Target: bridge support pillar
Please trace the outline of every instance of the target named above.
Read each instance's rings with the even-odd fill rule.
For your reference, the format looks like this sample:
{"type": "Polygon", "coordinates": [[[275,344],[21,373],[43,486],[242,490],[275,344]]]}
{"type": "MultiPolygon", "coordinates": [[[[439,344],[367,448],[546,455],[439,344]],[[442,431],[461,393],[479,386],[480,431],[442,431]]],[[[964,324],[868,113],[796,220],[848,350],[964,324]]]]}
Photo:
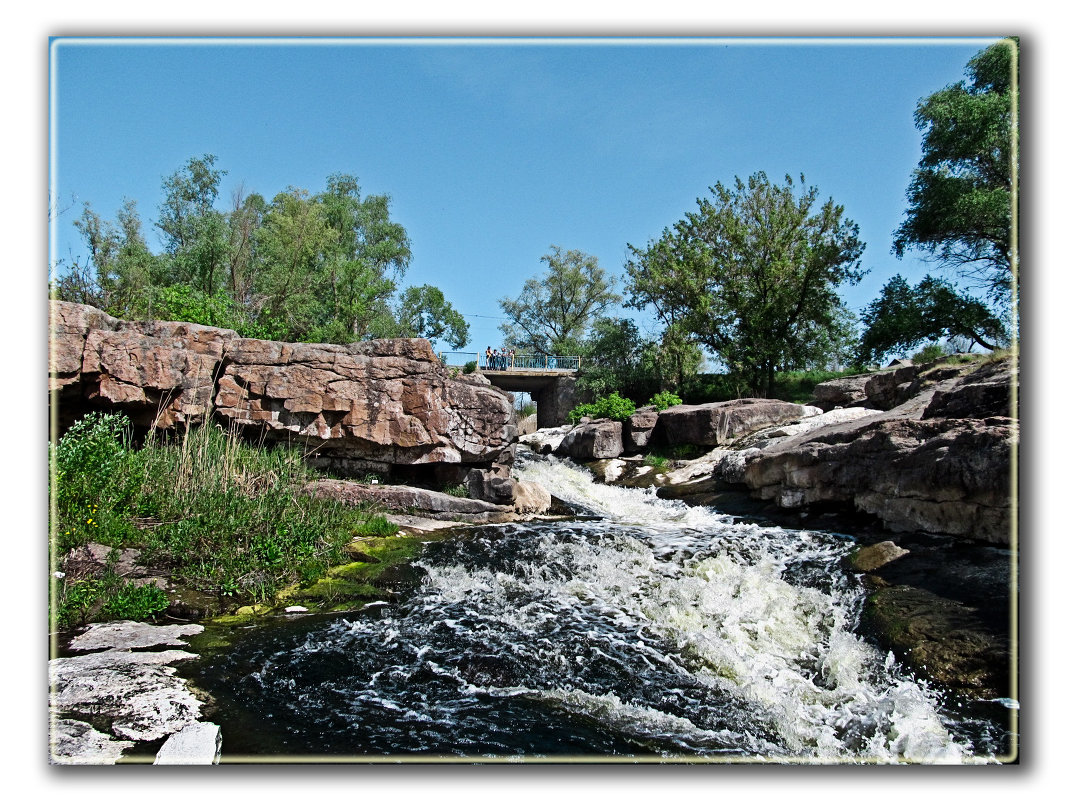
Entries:
{"type": "Polygon", "coordinates": [[[538,428],[556,427],[569,423],[568,415],[579,403],[576,378],[568,377],[559,377],[549,383],[536,393],[530,393],[537,404],[537,422],[538,428]]]}

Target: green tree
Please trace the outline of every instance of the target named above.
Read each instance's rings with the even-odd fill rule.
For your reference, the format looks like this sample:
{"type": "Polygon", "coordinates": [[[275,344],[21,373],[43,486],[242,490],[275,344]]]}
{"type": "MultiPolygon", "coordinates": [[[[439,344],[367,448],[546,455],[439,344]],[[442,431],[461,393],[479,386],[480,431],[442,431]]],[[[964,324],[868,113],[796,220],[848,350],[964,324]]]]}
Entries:
{"type": "Polygon", "coordinates": [[[189,285],[210,296],[222,287],[230,262],[231,233],[223,214],[214,208],[221,179],[227,172],[214,169],[216,156],[209,154],[196,158],[191,158],[185,166],[164,179],[163,184],[164,198],[156,226],[163,233],[165,250],[170,257],[171,283],[189,285]]]}
{"type": "Polygon", "coordinates": [[[1015,80],[1019,41],[1008,38],[978,53],[967,65],[968,80],[947,87],[920,101],[915,112],[916,126],[923,131],[921,160],[908,189],[906,219],[895,232],[894,251],[900,258],[907,249],[916,248],[986,290],[990,299],[1004,309],[1010,300],[1017,259],[1012,225],[1017,198],[1016,169],[1018,91],[1015,80]]]}
{"type": "Polygon", "coordinates": [[[358,182],[354,176],[338,173],[328,177],[327,190],[315,197],[323,211],[324,218],[334,237],[324,254],[323,265],[324,274],[323,299],[326,314],[321,331],[325,340],[345,342],[386,335],[396,326],[389,305],[411,260],[410,240],[403,226],[390,218],[388,195],[373,195],[361,198],[358,182]]]}
{"type": "Polygon", "coordinates": [[[439,288],[429,285],[423,285],[418,287],[408,287],[401,293],[397,310],[395,315],[398,327],[396,335],[404,337],[424,337],[434,342],[443,339],[456,349],[466,346],[469,336],[469,326],[463,316],[447,301],[439,288]]]}
{"type": "Polygon", "coordinates": [[[88,257],[84,263],[78,262],[54,283],[54,294],[57,299],[92,305],[116,316],[126,318],[144,316],[151,313],[154,287],[161,279],[161,261],[147,248],[135,202],[127,199],[120,208],[115,222],[104,220],[94,211],[89,203],[84,203],[82,214],[74,223],[86,245],[88,257]]]}
{"type": "Polygon", "coordinates": [[[928,275],[914,288],[900,275],[895,275],[883,287],[879,296],[861,312],[861,319],[866,327],[857,348],[856,361],[860,364],[878,363],[889,354],[909,352],[925,341],[933,343],[943,339],[961,338],[988,349],[993,349],[1006,338],[1006,327],[982,302],[960,292],[948,282],[928,275]]]}
{"type": "Polygon", "coordinates": [[[516,299],[504,298],[498,302],[509,321],[500,326],[507,345],[547,355],[566,355],[580,352],[582,341],[590,325],[610,307],[620,302],[621,297],[614,292],[615,278],[607,276],[595,257],[577,250],[564,251],[554,244],[540,260],[548,265],[547,273],[527,280],[520,295],[516,299]]]}
{"type": "Polygon", "coordinates": [[[327,222],[322,206],[310,199],[307,190],[290,187],[272,200],[263,217],[263,223],[256,233],[256,247],[262,262],[256,276],[256,292],[264,298],[261,310],[271,317],[287,339],[300,340],[321,321],[322,261],[334,235],[327,222]]]}
{"type": "Polygon", "coordinates": [[[736,177],[733,189],[719,183],[710,188],[712,199],[698,199],[698,207],[642,251],[632,246],[627,265],[629,307],[651,307],[677,339],[691,337],[744,379],[755,394],[773,395],[775,372],[807,364],[819,357],[836,335],[844,306],[835,289],[843,283],[856,284],[864,274],[859,259],[865,245],[858,239],[858,228],[831,199],[817,206],[818,189],[806,186],[803,175],[796,195],[792,178],[787,174],[784,186],[771,184],[762,171],[743,181],[736,177]]]}

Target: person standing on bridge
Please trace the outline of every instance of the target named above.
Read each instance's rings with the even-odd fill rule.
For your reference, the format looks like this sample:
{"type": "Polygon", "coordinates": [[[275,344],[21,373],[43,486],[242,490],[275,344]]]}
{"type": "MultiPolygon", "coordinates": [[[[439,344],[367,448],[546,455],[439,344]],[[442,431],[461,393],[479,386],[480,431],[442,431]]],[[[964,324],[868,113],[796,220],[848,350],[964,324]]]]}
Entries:
{"type": "Polygon", "coordinates": [[[492,369],[492,364],[491,360],[492,356],[490,346],[487,346],[485,353],[485,365],[486,369],[492,369]]]}

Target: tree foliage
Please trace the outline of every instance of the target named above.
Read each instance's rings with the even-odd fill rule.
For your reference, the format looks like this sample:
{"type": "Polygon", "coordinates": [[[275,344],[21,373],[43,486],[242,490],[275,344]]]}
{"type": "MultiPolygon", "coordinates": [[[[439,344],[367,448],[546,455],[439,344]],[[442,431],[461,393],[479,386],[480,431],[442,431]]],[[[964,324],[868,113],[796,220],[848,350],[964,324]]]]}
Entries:
{"type": "Polygon", "coordinates": [[[1013,81],[1019,41],[1008,38],[978,53],[967,65],[968,79],[949,86],[920,101],[915,112],[916,126],[923,131],[922,156],[908,189],[906,219],[895,232],[894,251],[900,258],[907,249],[915,248],[985,289],[990,299],[1003,308],[1010,299],[1016,257],[1012,232],[1015,193],[1014,189],[1017,92],[1013,81]]]}
{"type": "Polygon", "coordinates": [[[890,354],[907,352],[926,342],[934,343],[944,338],[964,338],[987,349],[993,349],[1006,339],[1006,327],[981,301],[960,292],[947,281],[927,275],[914,288],[900,275],[894,275],[882,289],[878,298],[863,310],[861,318],[866,328],[858,345],[856,361],[861,364],[877,363],[890,354]]]}
{"type": "Polygon", "coordinates": [[[614,292],[615,278],[607,276],[595,257],[577,250],[564,251],[555,245],[540,260],[549,266],[544,275],[526,280],[521,294],[516,299],[504,298],[498,302],[509,321],[500,326],[507,346],[548,355],[567,355],[579,352],[586,333],[592,323],[622,298],[614,292]]]}
{"type": "Polygon", "coordinates": [[[716,183],[710,199],[698,199],[698,207],[643,250],[632,247],[626,267],[628,275],[628,306],[652,308],[676,344],[689,341],[699,343],[745,380],[754,394],[772,394],[776,371],[814,364],[828,358],[835,344],[848,334],[843,304],[835,289],[843,283],[856,283],[864,274],[858,261],[865,245],[859,240],[857,225],[844,217],[844,209],[830,200],[818,206],[816,187],[807,188],[803,175],[796,192],[792,178],[787,175],[783,186],[772,184],[762,171],[744,181],[737,177],[732,188],[716,183]]]}
{"type": "Polygon", "coordinates": [[[115,222],[102,219],[87,202],[75,224],[86,246],[87,256],[68,266],[51,284],[54,297],[94,305],[118,317],[130,319],[162,317],[233,328],[245,336],[295,341],[347,342],[379,336],[416,335],[466,342],[467,323],[433,286],[410,288],[398,299],[397,294],[411,259],[411,243],[403,226],[391,218],[388,195],[362,195],[356,177],[341,172],[328,176],[325,190],[317,194],[291,186],[267,202],[261,194],[235,190],[228,212],[216,208],[225,171],[217,169],[215,155],[194,157],[162,181],[163,198],[154,227],[159,233],[163,251],[153,254],[145,240],[135,204],[125,201],[115,222]]]}

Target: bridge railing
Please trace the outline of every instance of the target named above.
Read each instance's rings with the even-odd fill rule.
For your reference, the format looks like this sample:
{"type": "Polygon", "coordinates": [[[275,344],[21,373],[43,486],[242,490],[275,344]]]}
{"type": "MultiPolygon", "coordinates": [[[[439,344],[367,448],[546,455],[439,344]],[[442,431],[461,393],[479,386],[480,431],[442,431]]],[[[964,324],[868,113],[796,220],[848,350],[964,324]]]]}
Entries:
{"type": "Polygon", "coordinates": [[[475,361],[481,370],[578,370],[581,364],[581,357],[573,356],[561,356],[538,354],[518,354],[511,356],[487,357],[484,353],[466,352],[442,352],[437,355],[442,363],[451,367],[461,367],[475,361]]]}
{"type": "Polygon", "coordinates": [[[484,353],[479,355],[479,365],[481,369],[490,370],[577,370],[581,363],[581,357],[537,354],[518,354],[511,356],[487,357],[484,353]]]}

